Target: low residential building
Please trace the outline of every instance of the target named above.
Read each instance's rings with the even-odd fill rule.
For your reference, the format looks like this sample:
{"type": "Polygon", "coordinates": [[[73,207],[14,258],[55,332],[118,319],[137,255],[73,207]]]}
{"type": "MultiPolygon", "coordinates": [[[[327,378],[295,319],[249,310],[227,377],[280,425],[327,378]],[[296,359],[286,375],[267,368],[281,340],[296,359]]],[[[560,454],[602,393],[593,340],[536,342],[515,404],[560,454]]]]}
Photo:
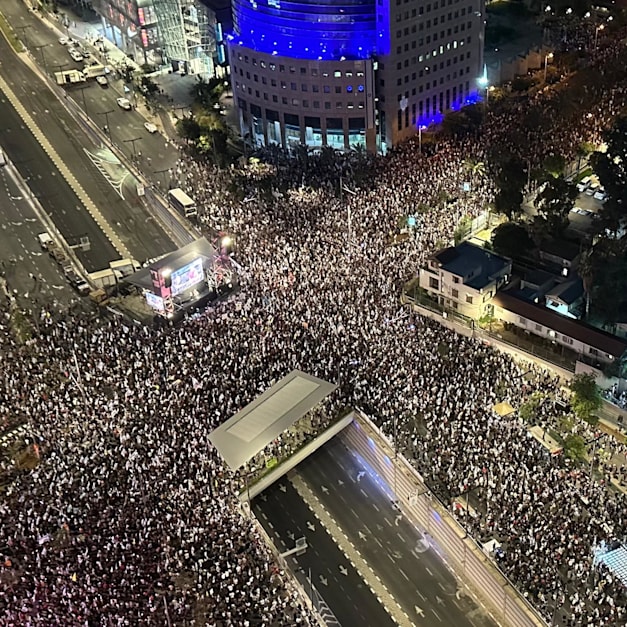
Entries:
{"type": "Polygon", "coordinates": [[[580,245],[569,241],[561,240],[546,240],[539,246],[539,257],[545,268],[555,274],[565,277],[573,277],[577,268],[580,256],[580,245]]]}
{"type": "Polygon", "coordinates": [[[603,364],[608,364],[620,359],[627,350],[627,340],[618,337],[569,317],[564,316],[539,304],[533,303],[518,297],[509,291],[501,291],[492,300],[494,317],[508,323],[525,330],[530,333],[549,340],[565,347],[593,361],[603,364]]]}
{"type": "Polygon", "coordinates": [[[500,287],[507,283],[512,270],[512,261],[466,241],[457,246],[440,250],[427,259],[426,266],[420,269],[419,286],[428,293],[430,297],[441,305],[473,319],[478,319],[491,311],[491,302],[500,287]]]}

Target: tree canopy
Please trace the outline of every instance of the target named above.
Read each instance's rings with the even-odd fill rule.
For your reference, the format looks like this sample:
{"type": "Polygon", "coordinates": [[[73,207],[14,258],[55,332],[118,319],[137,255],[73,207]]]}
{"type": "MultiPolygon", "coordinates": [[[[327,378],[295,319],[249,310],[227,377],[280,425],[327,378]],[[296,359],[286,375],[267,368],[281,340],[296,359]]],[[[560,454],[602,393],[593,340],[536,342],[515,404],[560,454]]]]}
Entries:
{"type": "Polygon", "coordinates": [[[574,411],[579,418],[593,424],[599,420],[595,416],[595,412],[602,406],[602,398],[594,376],[589,373],[581,373],[574,376],[570,383],[570,389],[573,394],[571,401],[571,405],[574,411]]]}
{"type": "Polygon", "coordinates": [[[542,190],[538,195],[536,199],[537,214],[534,218],[534,229],[554,237],[560,237],[568,226],[568,216],[573,207],[578,194],[576,186],[565,179],[561,174],[557,176],[549,176],[542,190]]]}
{"type": "Polygon", "coordinates": [[[505,222],[496,227],[493,233],[492,246],[496,253],[515,259],[519,258],[525,255],[529,250],[533,249],[534,244],[524,226],[515,222],[505,222]]]}
{"type": "Polygon", "coordinates": [[[627,116],[617,118],[613,127],[604,133],[604,137],[607,147],[606,152],[595,152],[590,158],[591,163],[607,195],[607,199],[602,209],[599,213],[603,225],[612,232],[618,233],[627,213],[627,116]]]}

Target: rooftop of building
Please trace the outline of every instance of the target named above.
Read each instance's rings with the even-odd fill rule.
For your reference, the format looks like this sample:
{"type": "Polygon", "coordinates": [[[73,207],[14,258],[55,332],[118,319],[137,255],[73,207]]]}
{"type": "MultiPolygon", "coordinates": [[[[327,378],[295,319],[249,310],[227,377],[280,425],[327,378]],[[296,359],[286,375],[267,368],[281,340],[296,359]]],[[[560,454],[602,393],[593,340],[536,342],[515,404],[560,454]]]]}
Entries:
{"type": "Polygon", "coordinates": [[[541,305],[524,300],[511,291],[499,291],[493,299],[493,304],[519,316],[552,330],[561,335],[572,338],[615,358],[620,358],[627,349],[627,341],[577,320],[563,316],[541,305]]]}
{"type": "Polygon", "coordinates": [[[442,269],[454,275],[464,278],[464,284],[478,290],[483,288],[490,284],[494,279],[511,265],[511,260],[474,245],[468,242],[463,242],[457,246],[444,249],[435,253],[432,258],[438,261],[442,269]]]}

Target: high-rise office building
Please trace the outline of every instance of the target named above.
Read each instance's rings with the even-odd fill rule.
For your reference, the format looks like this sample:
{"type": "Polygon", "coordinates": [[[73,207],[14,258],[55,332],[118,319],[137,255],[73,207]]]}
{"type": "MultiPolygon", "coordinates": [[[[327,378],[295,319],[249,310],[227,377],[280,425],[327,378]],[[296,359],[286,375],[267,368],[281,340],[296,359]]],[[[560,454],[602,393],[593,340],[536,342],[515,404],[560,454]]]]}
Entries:
{"type": "Polygon", "coordinates": [[[225,5],[226,0],[93,0],[94,9],[101,15],[103,34],[139,63],[150,63],[155,65],[168,64],[175,70],[202,76],[206,79],[225,75],[226,53],[223,35],[223,22],[230,28],[230,10],[225,5]]]}
{"type": "Polygon", "coordinates": [[[254,145],[277,144],[288,149],[300,143],[316,148],[325,145],[344,150],[361,144],[371,151],[385,151],[423,127],[440,120],[447,111],[454,110],[477,99],[477,82],[483,65],[484,0],[253,0],[233,0],[234,32],[228,43],[232,85],[242,133],[254,145]]]}
{"type": "Polygon", "coordinates": [[[216,37],[216,21],[214,12],[198,0],[153,0],[153,5],[157,18],[163,59],[164,63],[171,63],[181,72],[199,75],[205,78],[210,78],[214,76],[216,67],[214,61],[217,52],[216,37]]]}

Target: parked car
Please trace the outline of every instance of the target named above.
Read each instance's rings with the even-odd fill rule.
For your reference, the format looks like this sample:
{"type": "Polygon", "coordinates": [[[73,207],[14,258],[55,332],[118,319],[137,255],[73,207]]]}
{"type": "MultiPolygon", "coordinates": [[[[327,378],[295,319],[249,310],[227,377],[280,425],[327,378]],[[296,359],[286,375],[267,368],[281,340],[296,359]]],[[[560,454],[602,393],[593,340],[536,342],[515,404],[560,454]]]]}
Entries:
{"type": "Polygon", "coordinates": [[[585,195],[592,196],[598,191],[599,187],[599,183],[592,182],[585,191],[585,195]]]}
{"type": "Polygon", "coordinates": [[[72,59],[76,62],[82,62],[84,59],[83,55],[82,55],[78,49],[74,48],[69,48],[69,53],[72,59]]]}
{"type": "Polygon", "coordinates": [[[583,193],[588,187],[591,181],[591,177],[589,176],[585,176],[577,185],[577,190],[581,193],[583,193]]]}
{"type": "Polygon", "coordinates": [[[596,200],[602,203],[606,201],[607,199],[607,195],[604,189],[600,188],[594,193],[593,198],[596,200]]]}
{"type": "Polygon", "coordinates": [[[155,124],[149,122],[145,122],[144,125],[145,129],[150,133],[156,133],[158,129],[157,128],[155,124]]]}
{"type": "Polygon", "coordinates": [[[571,214],[572,213],[583,216],[589,216],[594,212],[579,207],[575,207],[571,210],[571,214]]]}
{"type": "Polygon", "coordinates": [[[69,42],[69,38],[64,36],[61,36],[58,41],[62,45],[67,45],[69,42]]]}
{"type": "Polygon", "coordinates": [[[132,105],[130,101],[126,98],[122,97],[116,99],[117,104],[123,109],[127,110],[131,110],[132,109],[132,105]]]}
{"type": "Polygon", "coordinates": [[[106,76],[98,76],[96,77],[96,81],[100,86],[104,87],[108,86],[108,80],[106,76]]]}

